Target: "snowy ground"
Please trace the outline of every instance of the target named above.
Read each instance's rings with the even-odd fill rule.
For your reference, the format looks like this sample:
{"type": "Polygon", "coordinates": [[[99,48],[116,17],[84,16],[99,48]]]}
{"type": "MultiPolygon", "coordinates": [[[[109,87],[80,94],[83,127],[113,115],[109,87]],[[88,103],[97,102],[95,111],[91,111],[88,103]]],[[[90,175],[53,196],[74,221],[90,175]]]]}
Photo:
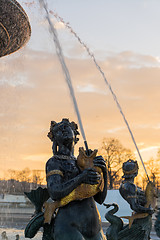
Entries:
{"type": "Polygon", "coordinates": [[[12,195],[10,194],[11,195],[7,194],[4,195],[0,194],[0,202],[3,203],[7,202],[10,203],[26,203],[26,199],[25,195],[12,195]]]}
{"type": "MultiPolygon", "coordinates": [[[[130,208],[128,203],[123,199],[119,193],[119,190],[108,190],[107,195],[105,202],[105,203],[109,204],[107,203],[117,203],[119,207],[119,209],[117,213],[115,214],[118,216],[126,216],[131,215],[131,211],[132,212],[130,208]]],[[[106,221],[105,216],[104,218],[106,212],[108,211],[105,206],[97,204],[97,206],[99,210],[101,216],[102,222],[105,222],[106,221]]]]}

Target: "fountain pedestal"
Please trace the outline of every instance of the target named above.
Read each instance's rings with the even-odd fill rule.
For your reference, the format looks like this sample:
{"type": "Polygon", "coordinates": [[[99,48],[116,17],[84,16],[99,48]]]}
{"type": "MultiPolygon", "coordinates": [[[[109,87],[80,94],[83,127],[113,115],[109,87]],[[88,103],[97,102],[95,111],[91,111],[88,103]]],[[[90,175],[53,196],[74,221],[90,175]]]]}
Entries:
{"type": "Polygon", "coordinates": [[[0,3],[0,57],[2,57],[12,53],[16,51],[26,44],[29,39],[31,35],[31,29],[28,17],[24,10],[19,3],[15,0],[1,0],[0,3]]]}

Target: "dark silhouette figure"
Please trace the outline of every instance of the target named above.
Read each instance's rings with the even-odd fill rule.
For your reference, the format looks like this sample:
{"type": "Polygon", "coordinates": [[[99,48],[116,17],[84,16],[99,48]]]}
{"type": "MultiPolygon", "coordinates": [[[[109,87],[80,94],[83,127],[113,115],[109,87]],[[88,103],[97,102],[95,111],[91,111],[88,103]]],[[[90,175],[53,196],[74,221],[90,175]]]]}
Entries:
{"type": "Polygon", "coordinates": [[[6,232],[7,231],[3,231],[1,234],[1,239],[4,240],[8,240],[8,238],[6,232]]]}
{"type": "Polygon", "coordinates": [[[16,235],[16,240],[19,240],[20,238],[19,234],[16,235]]]}
{"type": "Polygon", "coordinates": [[[50,131],[48,135],[53,142],[53,157],[49,159],[46,165],[47,183],[48,191],[51,198],[55,201],[59,201],[67,196],[68,196],[69,200],[67,204],[59,208],[58,212],[56,214],[54,219],[53,232],[53,238],[56,240],[79,240],[92,239],[96,240],[105,239],[102,231],[101,224],[100,216],[96,206],[95,201],[102,204],[105,199],[107,191],[107,187],[106,180],[107,182],[106,167],[105,162],[101,156],[95,157],[93,160],[94,167],[101,167],[104,184],[103,190],[96,192],[94,196],[86,197],[86,194],[80,199],[75,200],[73,196],[76,189],[81,185],[85,186],[89,189],[98,184],[101,177],[99,173],[93,168],[87,168],[82,171],[78,165],[77,160],[74,156],[74,145],[78,142],[77,134],[78,136],[77,126],[74,122],[70,123],[68,119],[64,119],[59,123],[51,122],[51,126],[50,131]]]}
{"type": "Polygon", "coordinates": [[[48,136],[53,143],[53,156],[46,162],[46,169],[47,189],[39,188],[30,192],[25,194],[35,206],[35,213],[25,228],[25,237],[29,238],[33,238],[41,227],[43,227],[43,240],[104,240],[106,239],[103,233],[101,223],[100,215],[97,209],[95,201],[102,205],[107,193],[107,174],[105,162],[102,156],[96,156],[97,150],[92,151],[90,150],[86,151],[82,148],[79,149],[79,154],[77,158],[74,155],[74,146],[78,141],[77,135],[79,134],[77,124],[66,119],[62,119],[62,121],[58,123],[52,121],[48,136]]]}
{"type": "Polygon", "coordinates": [[[108,240],[130,240],[128,239],[137,240],[150,240],[150,233],[152,225],[151,219],[153,211],[154,206],[155,190],[153,182],[149,182],[144,193],[139,187],[134,184],[134,179],[138,173],[138,166],[137,161],[131,160],[127,160],[129,161],[124,162],[122,167],[124,175],[123,176],[123,180],[121,185],[119,191],[122,197],[129,203],[131,208],[135,212],[133,212],[132,216],[124,216],[120,218],[114,215],[118,210],[118,206],[115,204],[107,204],[106,207],[114,206],[114,208],[106,213],[105,217],[111,224],[107,230],[106,235],[108,240]],[[129,225],[124,226],[121,218],[125,218],[129,220],[129,225]]]}
{"type": "Polygon", "coordinates": [[[145,192],[140,189],[142,188],[140,188],[134,184],[134,178],[137,176],[138,172],[138,166],[137,161],[132,160],[128,160],[128,161],[124,163],[122,168],[124,173],[123,178],[125,180],[123,180],[121,185],[119,191],[122,197],[129,203],[132,210],[137,213],[146,213],[151,214],[153,213],[153,209],[149,206],[150,207],[146,207],[147,200],[146,197],[145,192]]]}

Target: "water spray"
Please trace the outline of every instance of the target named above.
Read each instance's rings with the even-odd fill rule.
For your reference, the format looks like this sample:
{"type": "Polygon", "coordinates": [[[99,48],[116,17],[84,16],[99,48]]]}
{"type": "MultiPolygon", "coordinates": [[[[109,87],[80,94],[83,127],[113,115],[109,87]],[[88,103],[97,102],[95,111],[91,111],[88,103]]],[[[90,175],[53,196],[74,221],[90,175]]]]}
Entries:
{"type": "Polygon", "coordinates": [[[40,5],[43,7],[46,13],[46,18],[49,24],[50,30],[53,36],[53,40],[55,44],[56,48],[56,52],[62,68],[62,70],[64,74],[65,79],[68,86],[71,98],[73,103],[74,109],[76,113],[78,120],[80,128],[81,133],[84,141],[84,144],[86,149],[87,155],[88,153],[88,146],[84,130],[81,118],[80,113],[76,99],[72,83],[69,71],[65,62],[65,61],[62,49],[59,41],[57,32],[52,22],[51,21],[49,13],[47,6],[47,3],[43,0],[39,0],[40,5]]]}
{"type": "Polygon", "coordinates": [[[58,21],[62,22],[69,31],[76,37],[79,42],[85,49],[95,64],[98,70],[101,74],[105,82],[105,83],[108,87],[119,110],[129,131],[130,135],[135,146],[140,159],[146,174],[148,181],[150,181],[149,178],[147,171],[145,166],[141,155],[139,150],[132,132],[128,122],[124,114],[120,104],[112,88],[105,75],[105,74],[102,69],[97,62],[94,55],[90,50],[87,45],[86,45],[72,28],[69,24],[70,23],[66,23],[58,14],[53,12],[54,11],[50,11],[50,13],[54,15],[54,16],[57,20],[58,21]]]}

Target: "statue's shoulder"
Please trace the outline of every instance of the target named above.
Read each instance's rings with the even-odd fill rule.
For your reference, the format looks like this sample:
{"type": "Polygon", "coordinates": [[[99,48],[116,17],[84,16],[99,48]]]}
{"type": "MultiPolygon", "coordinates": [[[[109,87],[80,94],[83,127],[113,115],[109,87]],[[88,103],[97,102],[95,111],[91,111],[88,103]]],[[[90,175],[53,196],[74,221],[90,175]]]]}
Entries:
{"type": "Polygon", "coordinates": [[[127,193],[132,195],[133,193],[134,195],[137,190],[137,187],[134,183],[126,181],[123,181],[120,187],[120,192],[127,192],[127,193]]]}
{"type": "Polygon", "coordinates": [[[56,164],[56,162],[57,162],[55,157],[53,156],[50,158],[49,158],[46,164],[47,165],[53,164],[52,165],[56,164]]]}
{"type": "Polygon", "coordinates": [[[59,169],[59,164],[56,158],[54,156],[52,157],[47,161],[46,166],[46,172],[48,172],[55,169],[59,169]]]}

